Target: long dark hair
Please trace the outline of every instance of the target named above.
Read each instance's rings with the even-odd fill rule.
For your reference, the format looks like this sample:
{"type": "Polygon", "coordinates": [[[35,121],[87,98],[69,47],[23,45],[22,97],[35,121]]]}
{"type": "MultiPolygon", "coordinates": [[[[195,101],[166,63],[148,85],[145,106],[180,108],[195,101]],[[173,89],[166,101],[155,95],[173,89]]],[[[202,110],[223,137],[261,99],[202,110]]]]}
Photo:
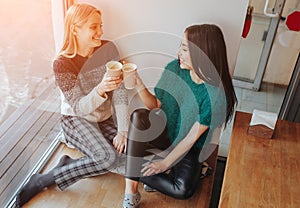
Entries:
{"type": "Polygon", "coordinates": [[[222,31],[218,26],[211,24],[204,24],[200,25],[193,25],[185,29],[185,33],[187,37],[189,49],[193,67],[196,73],[201,79],[210,84],[219,87],[222,85],[227,99],[227,105],[226,120],[225,125],[230,119],[232,117],[237,100],[229,70],[226,47],[222,31]]]}

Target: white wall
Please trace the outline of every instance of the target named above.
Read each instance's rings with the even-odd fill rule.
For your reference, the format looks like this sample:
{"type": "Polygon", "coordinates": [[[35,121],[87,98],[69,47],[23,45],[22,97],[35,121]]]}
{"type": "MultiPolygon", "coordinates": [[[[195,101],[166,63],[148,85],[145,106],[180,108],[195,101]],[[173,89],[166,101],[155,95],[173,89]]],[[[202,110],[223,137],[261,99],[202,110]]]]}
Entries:
{"type": "MultiPolygon", "coordinates": [[[[83,0],[77,2],[82,2],[89,3],[99,8],[102,12],[104,35],[103,37],[117,42],[122,55],[143,65],[142,68],[157,67],[163,67],[166,62],[175,57],[184,29],[191,24],[212,23],[219,25],[222,29],[224,33],[227,45],[230,69],[233,73],[240,41],[248,0],[226,0],[226,6],[218,0],[187,0],[183,1],[165,0],[158,1],[154,0],[126,0],[83,0]]],[[[60,35],[57,31],[56,35],[62,36],[62,30],[60,35]]],[[[60,38],[56,37],[57,41],[60,38]]]]}

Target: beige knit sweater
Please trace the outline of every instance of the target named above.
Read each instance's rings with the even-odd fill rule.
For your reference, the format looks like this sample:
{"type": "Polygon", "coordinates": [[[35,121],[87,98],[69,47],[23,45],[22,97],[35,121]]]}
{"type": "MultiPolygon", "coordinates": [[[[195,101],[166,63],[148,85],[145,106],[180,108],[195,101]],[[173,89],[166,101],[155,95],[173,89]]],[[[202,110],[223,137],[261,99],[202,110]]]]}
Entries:
{"type": "Polygon", "coordinates": [[[116,115],[118,130],[121,131],[127,131],[129,122],[128,107],[128,99],[127,92],[122,83],[118,89],[112,92],[106,93],[104,97],[100,96],[96,90],[102,79],[105,73],[105,63],[111,60],[119,60],[119,54],[115,45],[111,42],[103,41],[102,46],[96,49],[92,56],[88,58],[77,55],[73,58],[67,58],[63,56],[59,56],[53,63],[53,68],[56,82],[59,87],[61,94],[61,112],[63,115],[78,116],[82,117],[92,122],[102,122],[115,114],[116,115]]]}

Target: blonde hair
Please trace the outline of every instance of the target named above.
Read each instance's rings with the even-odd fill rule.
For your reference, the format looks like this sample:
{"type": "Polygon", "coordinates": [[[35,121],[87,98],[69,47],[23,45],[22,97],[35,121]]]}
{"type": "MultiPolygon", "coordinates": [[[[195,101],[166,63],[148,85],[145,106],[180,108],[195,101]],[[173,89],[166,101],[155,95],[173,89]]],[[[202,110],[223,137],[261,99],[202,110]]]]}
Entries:
{"type": "Polygon", "coordinates": [[[65,17],[64,30],[64,34],[63,45],[61,49],[58,54],[59,57],[61,55],[68,58],[73,58],[75,55],[76,57],[78,45],[76,37],[74,33],[74,29],[77,25],[79,27],[87,22],[88,18],[94,14],[95,13],[101,14],[100,10],[88,4],[81,3],[77,3],[77,4],[72,5],[68,10],[65,17]]]}

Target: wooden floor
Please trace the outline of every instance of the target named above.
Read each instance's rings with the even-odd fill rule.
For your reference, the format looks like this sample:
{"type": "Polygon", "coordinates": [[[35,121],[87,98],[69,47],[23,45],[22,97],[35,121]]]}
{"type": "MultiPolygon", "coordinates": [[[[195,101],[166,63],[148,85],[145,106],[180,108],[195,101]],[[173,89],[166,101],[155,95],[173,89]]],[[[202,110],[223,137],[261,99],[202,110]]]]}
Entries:
{"type": "Polygon", "coordinates": [[[30,100],[12,112],[4,122],[0,126],[0,207],[6,207],[24,181],[31,173],[40,162],[60,131],[59,121],[61,116],[59,112],[60,108],[60,105],[58,93],[54,84],[50,84],[44,92],[40,96],[35,99],[30,100]]]}
{"type": "MultiPolygon", "coordinates": [[[[78,182],[63,191],[60,191],[54,186],[44,191],[36,196],[23,207],[25,208],[71,208],[69,207],[76,208],[113,208],[122,207],[122,204],[125,184],[123,176],[113,173],[109,173],[107,174],[85,179],[78,182]]],[[[176,200],[157,192],[145,192],[140,184],[139,189],[142,195],[142,199],[139,208],[176,208],[209,207],[211,191],[213,182],[213,174],[202,179],[202,184],[192,198],[188,200],[176,200]]],[[[55,166],[62,154],[66,154],[74,158],[80,157],[81,153],[64,145],[61,145],[51,159],[43,171],[46,172],[50,169],[55,166]]],[[[216,165],[212,160],[211,165],[215,169],[216,165]]],[[[216,158],[217,149],[214,153],[214,158],[216,158]]]]}

